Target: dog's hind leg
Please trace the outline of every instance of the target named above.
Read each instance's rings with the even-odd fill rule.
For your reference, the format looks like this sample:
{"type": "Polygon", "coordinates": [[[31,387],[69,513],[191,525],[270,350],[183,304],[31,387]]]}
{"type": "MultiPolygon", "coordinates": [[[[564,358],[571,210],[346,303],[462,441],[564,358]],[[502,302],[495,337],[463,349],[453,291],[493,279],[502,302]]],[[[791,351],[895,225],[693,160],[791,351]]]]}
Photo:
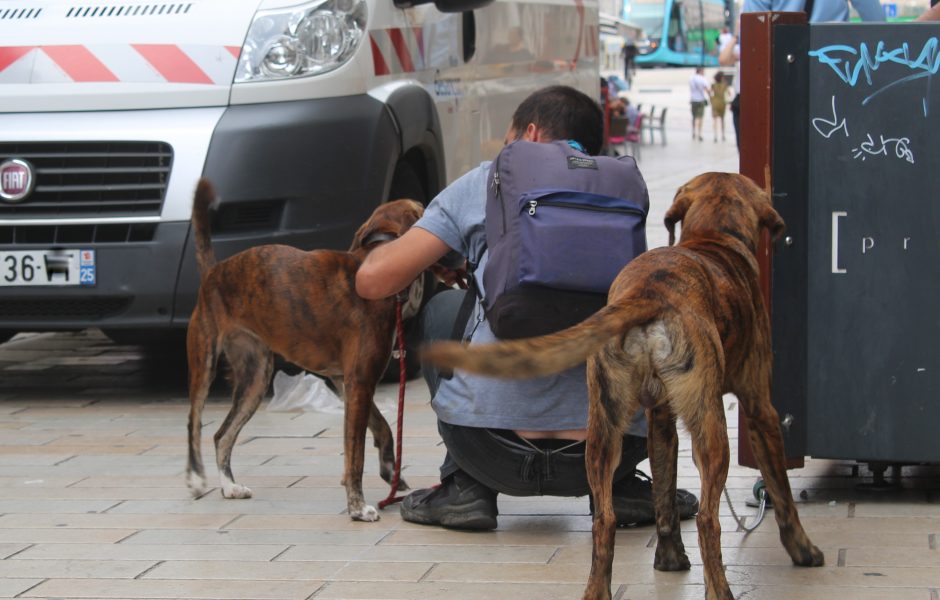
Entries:
{"type": "Polygon", "coordinates": [[[585,459],[587,476],[594,502],[594,513],[592,530],[593,546],[591,568],[587,586],[583,596],[583,600],[609,600],[610,593],[616,524],[612,495],[613,475],[620,461],[623,435],[620,425],[622,418],[618,411],[624,410],[620,399],[611,397],[612,385],[600,361],[593,357],[588,360],[587,377],[589,396],[588,424],[585,459]]]}
{"type": "Polygon", "coordinates": [[[188,426],[188,436],[189,442],[187,468],[187,484],[193,495],[197,497],[204,493],[207,486],[201,448],[202,421],[201,417],[209,390],[216,373],[218,354],[214,337],[214,329],[205,321],[201,310],[197,308],[191,320],[187,335],[187,354],[189,370],[189,384],[190,410],[188,426]]]}
{"type": "Polygon", "coordinates": [[[786,470],[784,446],[777,412],[771,403],[769,395],[770,379],[768,375],[763,378],[753,378],[762,383],[760,391],[745,385],[735,391],[741,406],[747,417],[749,441],[771,500],[779,529],[781,541],[794,564],[801,566],[823,566],[825,556],[809,539],[800,521],[794,502],[786,470]]]}
{"type": "Polygon", "coordinates": [[[236,440],[242,428],[250,419],[260,404],[269,384],[273,369],[273,354],[254,336],[242,333],[229,336],[224,343],[224,350],[230,365],[233,382],[233,404],[224,421],[215,435],[216,456],[223,496],[227,498],[239,499],[251,497],[251,491],[248,487],[235,483],[231,468],[231,453],[236,440]]]}
{"type": "Polygon", "coordinates": [[[663,571],[689,570],[690,563],[681,538],[679,513],[676,504],[678,441],[675,418],[668,406],[659,405],[647,411],[648,435],[648,453],[651,467],[653,495],[656,517],[656,525],[658,540],[653,568],[663,571]]]}
{"type": "Polygon", "coordinates": [[[698,418],[687,423],[691,433],[694,454],[700,474],[701,488],[700,508],[697,517],[698,536],[703,565],[707,600],[733,600],[723,567],[720,538],[721,528],[718,516],[722,490],[726,481],[730,459],[730,451],[721,396],[718,385],[703,381],[701,399],[694,401],[701,403],[702,408],[698,413],[698,418]]]}
{"type": "MultiPolygon", "coordinates": [[[[368,427],[373,437],[374,445],[378,450],[380,473],[382,479],[391,484],[393,478],[395,458],[394,449],[394,439],[389,424],[373,401],[371,404],[368,427]]],[[[399,478],[397,490],[402,491],[409,489],[403,478],[399,478]]]]}

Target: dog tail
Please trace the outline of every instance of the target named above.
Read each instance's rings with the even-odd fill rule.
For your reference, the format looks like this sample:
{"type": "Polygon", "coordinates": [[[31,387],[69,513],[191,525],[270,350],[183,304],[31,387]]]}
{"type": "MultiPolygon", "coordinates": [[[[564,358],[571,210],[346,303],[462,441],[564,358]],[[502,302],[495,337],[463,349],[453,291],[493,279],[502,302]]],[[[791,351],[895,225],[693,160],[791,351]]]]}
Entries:
{"type": "Polygon", "coordinates": [[[217,262],[212,248],[209,209],[216,199],[216,194],[214,188],[208,179],[202,178],[197,185],[194,198],[192,214],[192,222],[194,234],[196,253],[196,259],[200,274],[204,276],[217,262]]]}
{"type": "Polygon", "coordinates": [[[659,313],[660,305],[652,301],[637,299],[626,305],[608,305],[581,323],[556,333],[538,337],[503,341],[491,344],[469,344],[457,342],[435,342],[423,349],[423,358],[443,368],[457,368],[474,373],[493,377],[519,379],[550,375],[578,365],[600,349],[615,336],[625,333],[634,327],[652,321],[659,313]]]}

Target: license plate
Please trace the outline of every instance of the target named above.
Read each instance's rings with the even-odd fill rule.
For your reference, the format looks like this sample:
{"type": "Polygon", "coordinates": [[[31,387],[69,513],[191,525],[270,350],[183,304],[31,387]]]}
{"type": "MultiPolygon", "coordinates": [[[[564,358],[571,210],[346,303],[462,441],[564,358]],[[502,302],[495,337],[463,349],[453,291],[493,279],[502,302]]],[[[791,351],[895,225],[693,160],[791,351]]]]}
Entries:
{"type": "Polygon", "coordinates": [[[96,262],[95,249],[57,249],[55,250],[8,251],[0,250],[0,286],[94,286],[96,282],[96,262]]]}

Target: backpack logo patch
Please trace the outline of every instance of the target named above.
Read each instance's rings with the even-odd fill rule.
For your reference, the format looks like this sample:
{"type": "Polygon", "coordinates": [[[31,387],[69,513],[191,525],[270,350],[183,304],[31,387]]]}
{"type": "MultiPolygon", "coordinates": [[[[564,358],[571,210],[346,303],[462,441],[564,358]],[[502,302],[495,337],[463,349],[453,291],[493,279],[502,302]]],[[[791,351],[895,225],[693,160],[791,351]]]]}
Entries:
{"type": "Polygon", "coordinates": [[[567,163],[568,169],[590,169],[597,170],[598,168],[596,160],[588,157],[572,156],[567,156],[567,163]]]}

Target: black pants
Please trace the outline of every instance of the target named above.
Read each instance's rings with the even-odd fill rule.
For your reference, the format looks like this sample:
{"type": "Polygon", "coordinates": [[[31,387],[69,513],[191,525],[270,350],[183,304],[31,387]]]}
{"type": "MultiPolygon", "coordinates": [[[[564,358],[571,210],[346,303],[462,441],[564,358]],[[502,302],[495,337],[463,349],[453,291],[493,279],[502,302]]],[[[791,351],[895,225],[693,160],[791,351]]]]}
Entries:
{"type": "MultiPolygon", "coordinates": [[[[524,440],[512,431],[460,426],[438,421],[438,428],[447,451],[441,470],[442,479],[460,470],[495,491],[516,496],[542,495],[565,496],[581,496],[589,492],[585,466],[585,443],[566,440],[524,440]]],[[[454,338],[454,326],[461,305],[467,292],[463,290],[448,290],[436,295],[424,308],[421,315],[421,342],[454,338]]],[[[647,457],[646,438],[626,434],[624,438],[620,464],[614,474],[614,482],[632,474],[637,464],[647,457]]],[[[432,365],[424,364],[422,369],[432,395],[436,394],[442,376],[432,365]]],[[[458,338],[463,329],[462,325],[456,329],[458,338]]]]}

